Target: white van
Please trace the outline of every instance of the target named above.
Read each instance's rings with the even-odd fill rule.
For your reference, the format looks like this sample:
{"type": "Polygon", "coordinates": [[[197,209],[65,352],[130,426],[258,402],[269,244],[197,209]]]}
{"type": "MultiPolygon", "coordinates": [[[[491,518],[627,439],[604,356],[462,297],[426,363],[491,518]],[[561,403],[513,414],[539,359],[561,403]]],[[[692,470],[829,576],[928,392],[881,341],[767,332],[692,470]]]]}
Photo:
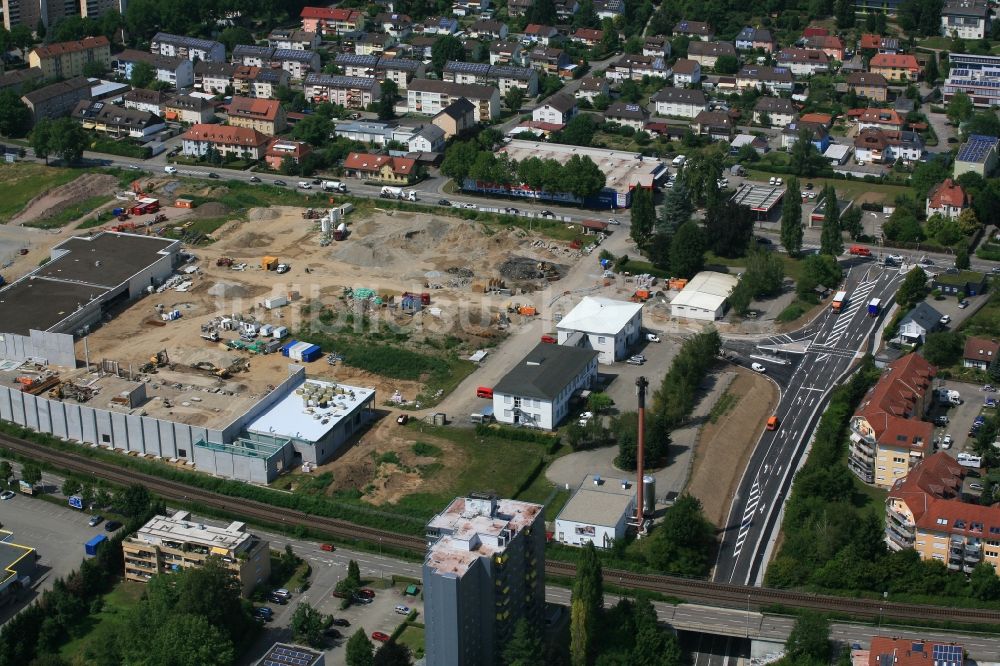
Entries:
{"type": "Polygon", "coordinates": [[[164,171],[169,174],[176,174],[179,170],[174,166],[169,165],[164,167],[164,171]]]}
{"type": "Polygon", "coordinates": [[[678,155],[673,159],[672,164],[675,167],[680,167],[684,165],[686,161],[686,157],[683,155],[678,155]]]}

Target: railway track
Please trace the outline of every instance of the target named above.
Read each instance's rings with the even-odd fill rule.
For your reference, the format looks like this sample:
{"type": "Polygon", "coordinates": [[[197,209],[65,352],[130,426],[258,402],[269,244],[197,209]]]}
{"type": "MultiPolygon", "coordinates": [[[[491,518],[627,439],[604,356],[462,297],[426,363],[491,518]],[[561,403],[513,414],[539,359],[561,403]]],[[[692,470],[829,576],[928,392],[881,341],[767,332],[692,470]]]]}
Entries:
{"type": "MultiPolygon", "coordinates": [[[[640,573],[606,568],[603,572],[604,580],[630,589],[645,590],[688,601],[741,609],[774,606],[845,613],[857,617],[931,620],[959,623],[1000,624],[1000,610],[970,609],[888,602],[871,599],[817,595],[795,591],[717,583],[706,580],[640,573]]],[[[195,502],[236,515],[278,525],[301,526],[325,532],[334,537],[378,543],[416,553],[423,553],[427,546],[423,537],[398,534],[328,517],[319,516],[243,498],[235,498],[139,472],[77,454],[55,450],[5,435],[0,435],[0,446],[14,452],[78,474],[87,475],[121,485],[140,483],[165,499],[195,502]]],[[[573,579],[577,567],[571,563],[549,560],[546,564],[546,575],[573,579]]]]}

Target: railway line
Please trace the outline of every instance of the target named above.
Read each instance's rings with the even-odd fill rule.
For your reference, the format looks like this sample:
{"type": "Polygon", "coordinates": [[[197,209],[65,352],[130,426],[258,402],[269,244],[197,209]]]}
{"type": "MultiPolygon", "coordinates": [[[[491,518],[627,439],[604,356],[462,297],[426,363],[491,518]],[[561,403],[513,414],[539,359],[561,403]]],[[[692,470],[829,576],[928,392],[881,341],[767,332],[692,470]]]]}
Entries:
{"type": "MultiPolygon", "coordinates": [[[[654,592],[692,602],[743,609],[773,606],[836,612],[867,618],[915,619],[968,624],[1000,624],[1000,610],[955,608],[881,601],[876,599],[838,597],[662,575],[644,574],[614,569],[603,569],[605,581],[618,581],[621,587],[654,592]]],[[[422,537],[398,534],[328,517],[316,516],[243,498],[235,498],[139,472],[77,454],[56,450],[5,435],[0,435],[0,446],[13,452],[78,474],[87,475],[120,485],[139,483],[165,499],[194,502],[235,515],[278,525],[300,526],[325,532],[334,537],[378,543],[416,553],[424,553],[427,544],[422,537]]],[[[546,564],[546,575],[572,579],[577,568],[571,563],[549,560],[546,564]]]]}

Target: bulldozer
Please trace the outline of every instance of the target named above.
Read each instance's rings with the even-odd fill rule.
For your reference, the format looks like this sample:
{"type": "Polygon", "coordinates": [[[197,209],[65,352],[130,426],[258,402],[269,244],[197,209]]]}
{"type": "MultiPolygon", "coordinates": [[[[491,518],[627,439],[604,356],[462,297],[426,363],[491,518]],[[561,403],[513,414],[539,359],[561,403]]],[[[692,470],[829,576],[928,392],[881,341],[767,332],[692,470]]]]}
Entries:
{"type": "Polygon", "coordinates": [[[169,357],[166,350],[162,350],[150,357],[149,362],[140,367],[140,372],[145,373],[154,373],[157,369],[165,366],[169,364],[169,357]]]}

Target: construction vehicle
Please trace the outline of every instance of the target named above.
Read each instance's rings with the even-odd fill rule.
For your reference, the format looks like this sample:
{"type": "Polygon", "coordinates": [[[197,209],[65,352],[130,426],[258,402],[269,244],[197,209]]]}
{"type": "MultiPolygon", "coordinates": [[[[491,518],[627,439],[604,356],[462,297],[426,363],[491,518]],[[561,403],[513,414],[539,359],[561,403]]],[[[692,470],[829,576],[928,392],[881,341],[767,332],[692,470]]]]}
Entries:
{"type": "Polygon", "coordinates": [[[221,339],[217,331],[213,329],[207,331],[203,331],[201,334],[201,338],[211,342],[219,342],[221,339]]]}
{"type": "Polygon", "coordinates": [[[158,213],[154,218],[150,224],[157,224],[169,221],[165,213],[158,213]]]}
{"type": "Polygon", "coordinates": [[[343,193],[347,192],[347,184],[340,181],[324,181],[322,186],[324,190],[329,191],[334,191],[343,193]]]}
{"type": "Polygon", "coordinates": [[[150,357],[149,362],[151,364],[158,368],[163,367],[169,364],[169,358],[168,354],[166,350],[160,350],[154,355],[150,357]]]}
{"type": "Polygon", "coordinates": [[[306,208],[302,213],[302,219],[318,219],[324,215],[321,212],[312,208],[306,208]]]}
{"type": "Polygon", "coordinates": [[[230,257],[224,256],[220,257],[216,260],[216,266],[221,267],[231,267],[235,261],[230,257]]]}
{"type": "Polygon", "coordinates": [[[410,201],[417,201],[417,194],[415,190],[404,190],[403,188],[390,186],[383,186],[380,192],[380,198],[386,198],[410,201]]]}

